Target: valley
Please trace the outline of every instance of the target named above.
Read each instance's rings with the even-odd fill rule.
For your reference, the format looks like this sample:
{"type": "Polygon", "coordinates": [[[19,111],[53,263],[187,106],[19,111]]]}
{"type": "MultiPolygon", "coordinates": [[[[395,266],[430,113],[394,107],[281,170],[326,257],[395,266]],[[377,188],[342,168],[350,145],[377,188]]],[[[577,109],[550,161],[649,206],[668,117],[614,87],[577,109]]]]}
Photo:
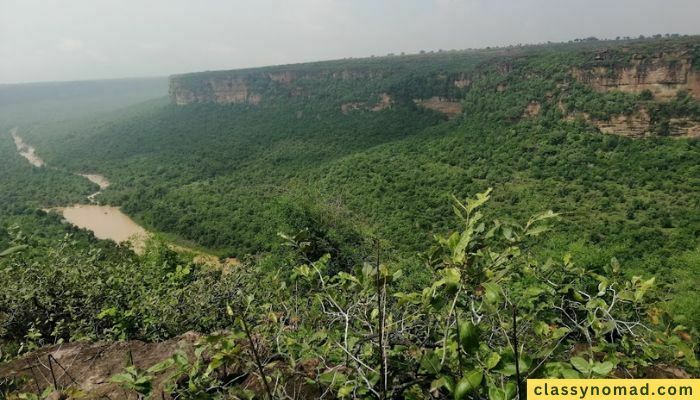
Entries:
{"type": "MultiPolygon", "coordinates": [[[[117,243],[123,243],[128,242],[137,253],[142,253],[148,236],[147,232],[127,216],[117,207],[104,206],[93,204],[86,205],[82,204],[74,204],[76,205],[55,207],[45,210],[49,212],[58,212],[69,223],[79,228],[91,231],[97,239],[111,240],[117,243]]],[[[39,168],[45,167],[45,163],[36,153],[33,147],[25,143],[23,139],[17,134],[18,128],[11,129],[11,135],[17,147],[18,152],[32,165],[39,168]]],[[[99,186],[99,190],[87,196],[90,203],[95,203],[95,198],[104,190],[109,187],[109,182],[104,176],[97,174],[76,174],[99,186]]]]}
{"type": "MultiPolygon", "coordinates": [[[[479,375],[478,396],[507,400],[524,379],[516,375],[516,364],[532,377],[697,377],[700,321],[700,104],[697,85],[700,75],[700,36],[668,36],[625,40],[600,40],[400,55],[181,74],[143,84],[92,83],[68,93],[55,113],[33,114],[31,102],[0,110],[0,247],[0,313],[0,356],[9,362],[0,371],[19,377],[18,367],[60,344],[93,354],[98,343],[110,343],[99,384],[82,378],[80,386],[106,394],[142,377],[153,386],[127,388],[133,393],[174,398],[215,393],[217,399],[265,395],[265,382],[275,382],[275,398],[381,398],[442,398],[455,397],[455,383],[479,375]],[[126,347],[167,349],[156,357],[117,369],[126,347]],[[93,101],[97,109],[55,116],[93,101]],[[181,354],[173,346],[183,340],[188,348],[181,354]],[[513,350],[513,334],[522,346],[513,350]]],[[[24,89],[50,108],[41,86],[24,89]]]]}

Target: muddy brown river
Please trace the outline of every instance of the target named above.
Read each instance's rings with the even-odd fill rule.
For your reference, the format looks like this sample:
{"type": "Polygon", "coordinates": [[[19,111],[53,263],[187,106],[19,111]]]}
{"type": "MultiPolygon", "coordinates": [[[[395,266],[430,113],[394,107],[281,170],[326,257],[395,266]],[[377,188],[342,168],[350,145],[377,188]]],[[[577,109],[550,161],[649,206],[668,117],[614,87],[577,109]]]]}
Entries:
{"type": "Polygon", "coordinates": [[[143,250],[145,241],[148,237],[147,231],[137,224],[117,207],[94,205],[83,205],[79,204],[68,207],[53,208],[57,211],[62,214],[65,220],[78,227],[92,231],[97,238],[102,239],[108,239],[120,243],[128,241],[130,242],[134,250],[138,252],[143,250]]]}
{"type": "MultiPolygon", "coordinates": [[[[94,198],[111,184],[104,176],[97,174],[83,173],[79,175],[100,186],[100,190],[88,196],[91,205],[77,204],[66,207],[58,207],[50,210],[60,212],[66,221],[78,227],[92,231],[97,238],[101,239],[112,240],[118,243],[130,242],[132,248],[139,254],[144,248],[145,242],[149,235],[147,231],[137,224],[117,207],[97,205],[94,198]]],[[[44,167],[45,163],[35,152],[34,148],[26,143],[18,134],[18,129],[14,128],[10,131],[19,153],[33,165],[37,167],[44,167]]]]}

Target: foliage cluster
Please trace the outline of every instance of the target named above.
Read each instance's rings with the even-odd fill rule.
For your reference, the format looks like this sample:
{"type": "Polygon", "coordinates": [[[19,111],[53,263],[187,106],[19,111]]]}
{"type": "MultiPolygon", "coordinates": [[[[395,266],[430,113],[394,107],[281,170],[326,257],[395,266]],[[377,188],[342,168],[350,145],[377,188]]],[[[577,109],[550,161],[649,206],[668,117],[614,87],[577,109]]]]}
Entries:
{"type": "MultiPolygon", "coordinates": [[[[87,313],[45,323],[54,327],[46,340],[62,330],[78,336],[95,327],[103,334],[136,337],[167,334],[163,327],[183,316],[176,329],[219,326],[221,332],[202,338],[193,358],[179,352],[144,371],[130,366],[111,380],[143,396],[155,395],[154,376],[166,373],[165,391],[181,398],[396,398],[422,399],[428,397],[464,399],[478,397],[502,400],[515,399],[527,377],[643,377],[648,366],[670,363],[694,371],[698,369],[691,329],[673,323],[657,304],[662,299],[653,278],[624,278],[615,258],[600,273],[585,269],[568,254],[561,259],[543,259],[529,250],[550,230],[550,223],[559,216],[550,211],[535,215],[522,224],[487,218],[482,212],[491,194],[490,189],[472,198],[452,201],[459,229],[436,237],[433,246],[421,257],[431,277],[424,283],[412,281],[403,287],[399,282],[412,277],[403,273],[402,261],[386,258],[382,243],[373,241],[376,252],[348,271],[333,273],[329,253],[317,258],[306,233],[282,237],[291,250],[283,263],[246,262],[235,275],[193,270],[157,244],[142,259],[105,273],[115,281],[90,277],[105,293],[102,311],[94,317],[88,315],[100,301],[86,300],[87,313]],[[108,306],[108,302],[127,298],[134,301],[108,306]],[[71,324],[73,318],[85,318],[80,325],[71,324]],[[156,318],[154,309],[165,314],[156,318]]],[[[59,275],[59,288],[69,281],[76,300],[88,286],[87,281],[62,278],[71,268],[56,262],[72,251],[68,245],[63,255],[36,262],[44,268],[29,269],[24,249],[5,255],[1,264],[13,274],[37,280],[37,271],[59,275]]],[[[98,273],[95,260],[80,253],[79,273],[98,273]]],[[[27,341],[41,337],[33,325],[27,333],[27,341]]],[[[16,288],[21,278],[2,283],[16,288]]],[[[77,305],[55,309],[78,309],[77,305]]]]}

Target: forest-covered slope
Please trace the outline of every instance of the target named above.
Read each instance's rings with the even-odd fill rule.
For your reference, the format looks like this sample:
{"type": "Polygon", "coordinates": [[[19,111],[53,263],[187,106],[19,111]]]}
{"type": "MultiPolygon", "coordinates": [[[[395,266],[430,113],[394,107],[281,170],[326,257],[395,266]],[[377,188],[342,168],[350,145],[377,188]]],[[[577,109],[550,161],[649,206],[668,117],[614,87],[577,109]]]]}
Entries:
{"type": "MultiPolygon", "coordinates": [[[[695,37],[655,41],[590,43],[492,51],[444,53],[185,75],[171,78],[172,100],[148,102],[101,120],[39,127],[26,135],[50,163],[70,169],[100,171],[115,182],[102,199],[117,204],[150,227],[175,234],[236,257],[271,248],[277,231],[311,223],[290,220],[289,208],[324,208],[339,215],[350,215],[355,226],[371,229],[409,253],[422,249],[420,243],[447,226],[452,217],[445,200],[451,194],[463,195],[494,185],[498,209],[515,218],[533,210],[550,208],[566,213],[561,242],[575,247],[597,264],[617,255],[641,268],[646,263],[662,269],[672,253],[694,249],[698,236],[697,193],[698,144],[695,140],[665,138],[671,123],[697,127],[700,113],[692,81],[698,70],[693,58],[699,47],[695,37]],[[609,85],[603,90],[579,79],[579,71],[606,68],[624,75],[630,66],[649,65],[648,86],[635,94],[609,85]],[[651,115],[645,140],[628,139],[623,129],[604,136],[595,124],[642,111],[651,115]],[[413,100],[436,98],[463,106],[455,120],[424,107],[413,100]],[[672,83],[659,76],[660,60],[667,60],[666,75],[677,73],[672,83]],[[177,106],[187,87],[199,101],[177,106]],[[218,87],[230,88],[230,92],[208,97],[218,87]],[[653,94],[661,89],[675,92],[670,98],[653,94]],[[254,96],[255,105],[244,99],[254,96]]],[[[313,218],[305,212],[295,217],[313,218]]]]}

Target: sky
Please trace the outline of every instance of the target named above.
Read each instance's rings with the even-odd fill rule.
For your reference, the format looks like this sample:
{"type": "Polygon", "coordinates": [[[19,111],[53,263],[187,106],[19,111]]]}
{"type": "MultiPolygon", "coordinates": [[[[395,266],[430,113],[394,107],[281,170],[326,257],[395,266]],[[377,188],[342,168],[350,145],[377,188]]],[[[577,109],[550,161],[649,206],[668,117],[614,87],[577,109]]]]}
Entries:
{"type": "Polygon", "coordinates": [[[79,80],[168,75],[178,73],[292,63],[426,50],[475,48],[523,43],[555,42],[590,36],[608,38],[666,33],[700,34],[700,0],[320,0],[0,0],[0,83],[79,80]]]}

